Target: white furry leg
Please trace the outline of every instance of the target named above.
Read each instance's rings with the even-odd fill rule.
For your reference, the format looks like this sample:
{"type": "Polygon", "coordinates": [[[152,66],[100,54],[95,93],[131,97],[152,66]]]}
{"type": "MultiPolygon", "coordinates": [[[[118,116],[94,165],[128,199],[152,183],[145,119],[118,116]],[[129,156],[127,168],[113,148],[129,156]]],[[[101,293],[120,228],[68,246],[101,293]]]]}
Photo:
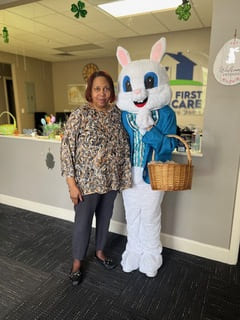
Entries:
{"type": "Polygon", "coordinates": [[[123,254],[122,256],[121,265],[124,272],[131,272],[138,269],[139,267],[140,258],[140,254],[135,253],[137,252],[132,252],[126,249],[123,254]]]}
{"type": "Polygon", "coordinates": [[[155,255],[151,254],[143,254],[141,258],[140,266],[139,271],[146,274],[146,276],[151,277],[155,277],[157,274],[158,270],[162,265],[163,261],[162,259],[162,255],[158,253],[158,254],[155,255]]]}
{"type": "Polygon", "coordinates": [[[141,210],[140,229],[139,236],[143,253],[142,253],[139,265],[139,271],[146,274],[149,277],[153,277],[157,275],[157,270],[161,267],[162,263],[162,245],[160,240],[161,222],[161,204],[164,196],[164,192],[160,191],[153,191],[148,184],[144,189],[144,194],[141,195],[141,210]]]}
{"type": "Polygon", "coordinates": [[[126,219],[127,223],[127,243],[126,248],[123,254],[121,264],[124,272],[130,272],[139,268],[140,259],[142,252],[139,240],[140,216],[140,210],[138,207],[138,199],[135,187],[122,191],[125,210],[126,219]]]}
{"type": "Polygon", "coordinates": [[[152,277],[156,276],[158,270],[162,264],[162,245],[160,241],[161,221],[161,205],[164,194],[162,191],[153,191],[150,185],[146,184],[142,179],[142,168],[133,167],[133,187],[123,191],[123,198],[127,224],[127,243],[126,248],[123,254],[121,264],[124,272],[130,272],[137,269],[141,272],[146,274],[148,277],[152,277]]]}

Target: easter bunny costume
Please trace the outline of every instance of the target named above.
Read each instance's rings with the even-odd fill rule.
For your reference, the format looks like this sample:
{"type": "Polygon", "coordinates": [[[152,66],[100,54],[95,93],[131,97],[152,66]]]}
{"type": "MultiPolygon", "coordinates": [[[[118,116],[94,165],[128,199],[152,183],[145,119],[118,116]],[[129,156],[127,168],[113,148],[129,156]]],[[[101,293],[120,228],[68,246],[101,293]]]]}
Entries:
{"type": "Polygon", "coordinates": [[[176,145],[175,139],[167,137],[168,134],[176,134],[176,119],[174,111],[168,105],[171,99],[171,91],[166,70],[160,63],[165,52],[166,44],[165,38],[161,38],[154,45],[151,50],[150,59],[131,61],[128,51],[121,47],[117,47],[117,58],[122,68],[118,80],[118,91],[117,104],[118,108],[122,110],[122,122],[129,136],[131,151],[131,159],[133,179],[133,183],[132,187],[123,191],[123,198],[126,216],[127,226],[127,244],[123,254],[121,264],[124,272],[130,272],[137,269],[149,277],[155,277],[162,264],[162,245],[160,240],[161,224],[161,205],[164,195],[164,191],[154,191],[151,189],[147,165],[152,158],[153,149],[155,152],[155,160],[164,162],[171,159],[171,155],[176,145]]]}

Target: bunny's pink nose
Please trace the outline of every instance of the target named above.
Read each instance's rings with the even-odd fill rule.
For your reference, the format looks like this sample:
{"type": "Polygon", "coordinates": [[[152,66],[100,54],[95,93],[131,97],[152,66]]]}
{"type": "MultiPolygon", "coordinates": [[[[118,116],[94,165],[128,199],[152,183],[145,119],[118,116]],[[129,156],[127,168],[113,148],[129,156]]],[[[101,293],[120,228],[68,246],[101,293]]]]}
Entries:
{"type": "Polygon", "coordinates": [[[133,91],[135,94],[138,94],[142,91],[140,89],[136,89],[133,91]]]}

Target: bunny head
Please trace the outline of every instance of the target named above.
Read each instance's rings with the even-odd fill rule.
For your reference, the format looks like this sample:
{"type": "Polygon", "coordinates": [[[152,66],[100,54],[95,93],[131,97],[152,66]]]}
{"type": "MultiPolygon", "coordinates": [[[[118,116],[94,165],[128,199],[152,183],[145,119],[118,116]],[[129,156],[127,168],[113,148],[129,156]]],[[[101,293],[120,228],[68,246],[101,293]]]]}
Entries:
{"type": "Polygon", "coordinates": [[[166,42],[165,38],[162,38],[153,45],[150,56],[150,59],[132,61],[128,53],[124,48],[120,47],[117,48],[117,58],[122,68],[118,80],[118,95],[116,103],[118,107],[122,110],[134,113],[138,113],[144,110],[147,111],[159,109],[169,103],[171,99],[171,89],[170,89],[168,76],[164,67],[160,63],[165,52],[166,48],[166,42]]]}

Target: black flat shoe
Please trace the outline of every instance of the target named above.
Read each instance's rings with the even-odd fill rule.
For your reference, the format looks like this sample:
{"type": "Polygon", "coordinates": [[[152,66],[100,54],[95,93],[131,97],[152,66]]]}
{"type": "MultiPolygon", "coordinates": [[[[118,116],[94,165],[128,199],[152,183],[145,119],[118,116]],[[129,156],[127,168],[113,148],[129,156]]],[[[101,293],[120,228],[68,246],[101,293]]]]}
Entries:
{"type": "Polygon", "coordinates": [[[104,266],[107,270],[111,270],[115,268],[118,265],[114,263],[112,259],[108,258],[107,258],[104,260],[103,260],[99,258],[95,255],[96,261],[100,264],[104,266]]]}
{"type": "Polygon", "coordinates": [[[79,270],[75,272],[70,272],[69,277],[72,282],[72,285],[75,286],[79,285],[82,280],[82,274],[80,270],[79,270]]]}

